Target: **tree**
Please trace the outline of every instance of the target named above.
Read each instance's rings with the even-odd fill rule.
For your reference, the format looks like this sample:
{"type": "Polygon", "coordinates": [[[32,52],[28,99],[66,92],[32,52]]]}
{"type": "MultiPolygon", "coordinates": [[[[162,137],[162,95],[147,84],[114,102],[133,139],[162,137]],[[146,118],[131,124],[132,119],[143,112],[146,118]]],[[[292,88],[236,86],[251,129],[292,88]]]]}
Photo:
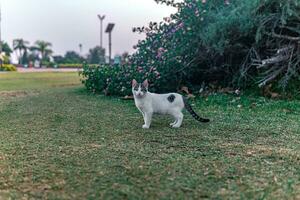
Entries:
{"type": "Polygon", "coordinates": [[[63,62],[67,64],[82,63],[84,60],[84,58],[80,56],[77,52],[73,51],[67,51],[64,57],[64,61],[63,62]]]}
{"type": "Polygon", "coordinates": [[[55,55],[57,56],[53,56],[54,62],[58,64],[63,64],[64,62],[64,57],[60,55],[55,55]]]}
{"type": "Polygon", "coordinates": [[[41,61],[49,61],[49,56],[54,52],[51,50],[52,44],[50,43],[45,41],[39,40],[35,42],[35,46],[31,47],[32,52],[33,51],[35,51],[39,52],[40,58],[41,56],[41,61]]]}
{"type": "Polygon", "coordinates": [[[94,64],[105,63],[105,49],[100,47],[101,46],[97,46],[89,50],[88,58],[88,62],[91,64],[94,64]]]}
{"type": "Polygon", "coordinates": [[[33,63],[35,61],[40,59],[39,56],[38,52],[34,51],[31,51],[29,55],[28,53],[28,61],[33,63]]]}
{"type": "Polygon", "coordinates": [[[21,63],[24,64],[28,64],[29,63],[29,59],[28,52],[27,50],[25,51],[24,52],[21,58],[21,63]]]}
{"type": "Polygon", "coordinates": [[[128,52],[124,52],[121,56],[121,64],[123,65],[128,64],[130,56],[128,52]]]}
{"type": "Polygon", "coordinates": [[[9,58],[12,52],[13,52],[9,45],[5,42],[3,41],[1,41],[2,51],[5,52],[5,53],[9,58]]]}
{"type": "Polygon", "coordinates": [[[24,60],[23,57],[25,53],[26,55],[25,51],[26,53],[28,49],[29,42],[22,39],[17,39],[13,40],[13,50],[17,52],[18,62],[20,64],[25,64],[21,61],[24,60]]]}

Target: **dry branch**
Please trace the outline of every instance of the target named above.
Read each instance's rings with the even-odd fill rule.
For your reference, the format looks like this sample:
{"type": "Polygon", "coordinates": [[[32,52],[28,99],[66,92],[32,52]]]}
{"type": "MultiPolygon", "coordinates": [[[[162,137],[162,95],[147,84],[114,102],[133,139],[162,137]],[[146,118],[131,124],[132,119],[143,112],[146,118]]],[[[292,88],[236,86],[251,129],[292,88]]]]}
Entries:
{"type": "Polygon", "coordinates": [[[261,61],[262,64],[256,67],[259,69],[265,67],[265,66],[277,63],[279,63],[288,59],[289,57],[289,55],[278,55],[278,56],[267,59],[261,61]]]}

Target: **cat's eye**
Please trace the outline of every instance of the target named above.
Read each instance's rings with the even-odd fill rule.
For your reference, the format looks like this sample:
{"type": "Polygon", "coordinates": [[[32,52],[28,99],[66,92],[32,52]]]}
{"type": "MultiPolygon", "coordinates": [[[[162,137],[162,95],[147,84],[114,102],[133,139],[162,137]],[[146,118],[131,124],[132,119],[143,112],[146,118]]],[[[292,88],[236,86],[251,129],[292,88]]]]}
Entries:
{"type": "Polygon", "coordinates": [[[143,92],[147,92],[147,89],[144,87],[142,87],[141,90],[143,92]]]}

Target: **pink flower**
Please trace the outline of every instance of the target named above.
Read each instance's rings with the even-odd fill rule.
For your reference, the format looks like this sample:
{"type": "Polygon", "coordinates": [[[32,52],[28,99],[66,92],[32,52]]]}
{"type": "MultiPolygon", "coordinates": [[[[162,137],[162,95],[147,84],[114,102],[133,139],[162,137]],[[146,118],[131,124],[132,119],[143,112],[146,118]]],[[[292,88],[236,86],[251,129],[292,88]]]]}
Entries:
{"type": "Polygon", "coordinates": [[[161,47],[157,50],[160,52],[164,52],[166,50],[162,47],[161,47]]]}
{"type": "Polygon", "coordinates": [[[179,25],[178,23],[178,28],[181,28],[185,25],[184,24],[182,21],[179,25]]]}
{"type": "Polygon", "coordinates": [[[170,22],[171,20],[171,18],[169,17],[164,17],[163,20],[167,22],[170,22]]]}
{"type": "Polygon", "coordinates": [[[162,47],[161,47],[159,48],[158,49],[157,56],[158,58],[162,57],[162,56],[165,51],[166,50],[162,47]]]}
{"type": "Polygon", "coordinates": [[[143,67],[139,66],[138,65],[137,70],[139,73],[143,72],[143,67]]]}

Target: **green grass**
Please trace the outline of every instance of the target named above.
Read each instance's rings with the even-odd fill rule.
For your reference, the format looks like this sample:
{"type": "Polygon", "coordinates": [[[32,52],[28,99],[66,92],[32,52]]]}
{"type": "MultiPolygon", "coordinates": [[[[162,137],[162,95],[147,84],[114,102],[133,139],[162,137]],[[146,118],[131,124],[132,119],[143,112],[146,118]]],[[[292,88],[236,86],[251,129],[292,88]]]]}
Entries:
{"type": "Polygon", "coordinates": [[[9,72],[11,73],[6,73],[0,74],[0,91],[19,90],[25,90],[46,89],[56,87],[73,86],[78,84],[79,77],[77,72],[67,72],[63,73],[57,72],[49,72],[29,73],[25,73],[9,72]]]}
{"type": "Polygon", "coordinates": [[[274,101],[256,97],[247,96],[237,97],[225,95],[212,95],[205,99],[200,98],[193,102],[195,110],[213,121],[208,124],[199,124],[186,113],[182,129],[172,129],[168,127],[170,117],[155,117],[151,129],[145,131],[141,128],[143,120],[132,102],[87,93],[79,83],[68,88],[69,83],[76,84],[78,77],[75,73],[16,74],[0,74],[0,90],[10,90],[10,96],[0,91],[0,199],[39,198],[50,199],[196,199],[202,198],[219,199],[300,199],[300,101],[274,101]],[[19,96],[21,88],[28,91],[19,96]],[[36,84],[44,86],[37,89],[36,84]],[[10,85],[7,89],[2,84],[10,85]],[[59,82],[60,87],[54,86],[59,82]]]}

